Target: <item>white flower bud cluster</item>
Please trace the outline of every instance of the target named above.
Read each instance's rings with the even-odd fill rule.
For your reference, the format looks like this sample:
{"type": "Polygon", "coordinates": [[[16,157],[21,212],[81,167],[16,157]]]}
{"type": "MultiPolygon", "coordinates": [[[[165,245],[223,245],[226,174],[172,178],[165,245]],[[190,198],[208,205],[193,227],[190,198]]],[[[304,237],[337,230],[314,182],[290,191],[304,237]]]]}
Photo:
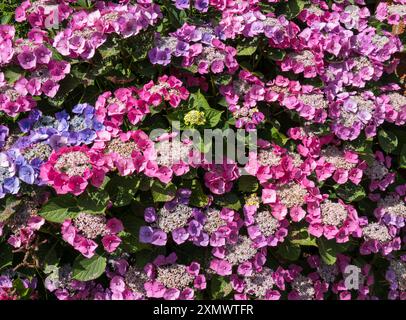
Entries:
{"type": "Polygon", "coordinates": [[[256,216],[255,217],[255,222],[259,228],[262,234],[266,237],[273,235],[278,228],[279,227],[279,223],[277,219],[276,220],[268,210],[264,210],[264,211],[257,212],[256,216]]]}
{"type": "Polygon", "coordinates": [[[139,150],[137,144],[133,141],[123,141],[119,138],[116,138],[109,142],[109,143],[107,147],[107,153],[115,153],[122,157],[123,158],[127,159],[131,158],[133,151],[139,150]]]}
{"type": "Polygon", "coordinates": [[[138,268],[133,266],[129,266],[125,276],[124,281],[129,288],[134,292],[136,292],[145,295],[146,291],[145,293],[144,283],[148,281],[148,278],[144,271],[143,271],[138,268]]]}
{"type": "Polygon", "coordinates": [[[193,283],[194,277],[187,272],[186,266],[178,264],[172,264],[174,265],[163,266],[157,267],[157,276],[156,280],[162,284],[167,288],[174,288],[182,290],[187,287],[193,283]]]}
{"type": "Polygon", "coordinates": [[[389,172],[389,171],[384,164],[376,160],[373,160],[372,164],[365,170],[365,173],[368,178],[374,180],[380,180],[384,178],[389,172]]]}
{"type": "Polygon", "coordinates": [[[188,222],[193,213],[193,209],[183,204],[178,204],[174,209],[170,210],[164,207],[158,211],[158,218],[156,224],[160,229],[167,233],[177,229],[185,226],[188,222]]]}
{"type": "Polygon", "coordinates": [[[340,203],[336,203],[329,200],[327,200],[320,205],[322,220],[324,224],[338,227],[342,226],[348,215],[347,209],[340,203]]]}
{"type": "Polygon", "coordinates": [[[294,280],[292,283],[292,287],[297,293],[301,301],[302,300],[312,300],[314,299],[315,291],[312,280],[307,277],[305,277],[302,275],[298,275],[294,280]]]}
{"type": "Polygon", "coordinates": [[[385,198],[381,199],[378,203],[378,207],[382,207],[388,213],[395,216],[400,217],[406,218],[406,206],[404,201],[393,195],[387,195],[385,198]]]}
{"type": "Polygon", "coordinates": [[[106,220],[105,216],[101,215],[94,215],[81,212],[78,216],[73,219],[73,223],[80,233],[82,233],[86,238],[93,239],[101,235],[102,236],[107,233],[106,228],[106,220]]]}
{"type": "Polygon", "coordinates": [[[355,167],[357,165],[349,162],[345,159],[344,152],[334,146],[328,146],[326,149],[322,150],[321,154],[324,158],[327,163],[331,163],[332,164],[338,169],[344,169],[349,170],[355,167]]]}
{"type": "Polygon", "coordinates": [[[240,236],[235,244],[230,244],[226,245],[226,254],[225,258],[229,263],[233,265],[237,265],[246,261],[254,257],[257,252],[251,239],[246,236],[240,236]]]}
{"type": "Polygon", "coordinates": [[[367,240],[376,240],[382,243],[388,242],[388,241],[392,240],[392,236],[389,234],[389,230],[388,229],[385,225],[374,222],[375,223],[370,223],[362,229],[364,237],[367,240]]]}
{"type": "Polygon", "coordinates": [[[213,233],[218,230],[221,226],[225,226],[226,225],[226,221],[221,218],[220,214],[220,210],[214,209],[215,208],[210,208],[205,211],[205,215],[207,219],[204,224],[203,228],[209,235],[213,233]]]}
{"type": "Polygon", "coordinates": [[[298,206],[302,206],[305,202],[305,197],[307,194],[307,190],[305,189],[300,185],[296,183],[288,183],[288,184],[281,185],[277,191],[277,195],[279,196],[280,200],[281,203],[289,209],[298,206]]]}
{"type": "Polygon", "coordinates": [[[275,284],[275,282],[272,276],[273,272],[270,268],[264,267],[261,272],[257,272],[250,276],[245,277],[244,280],[245,284],[244,293],[255,296],[259,298],[264,298],[267,292],[273,288],[275,284]]]}
{"type": "Polygon", "coordinates": [[[89,158],[86,153],[79,151],[72,151],[74,152],[63,153],[58,159],[55,164],[55,169],[66,174],[70,177],[77,176],[82,176],[89,167],[90,169],[89,158]]]}

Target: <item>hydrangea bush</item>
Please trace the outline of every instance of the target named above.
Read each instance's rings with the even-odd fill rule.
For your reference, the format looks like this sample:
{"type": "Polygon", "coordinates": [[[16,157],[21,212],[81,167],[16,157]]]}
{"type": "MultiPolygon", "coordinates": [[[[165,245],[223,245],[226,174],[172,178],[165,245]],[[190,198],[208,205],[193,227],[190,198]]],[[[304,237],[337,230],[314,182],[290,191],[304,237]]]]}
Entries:
{"type": "MultiPolygon", "coordinates": [[[[174,299],[361,300],[406,299],[406,114],[405,1],[341,0],[109,0],[26,0],[0,3],[0,300],[19,299],[104,300],[174,299]],[[255,134],[257,139],[236,147],[248,160],[242,163],[224,151],[215,162],[208,157],[219,141],[197,141],[180,135],[173,128],[203,134],[207,129],[255,134]]],[[[224,137],[225,147],[232,143],[224,137]]]]}

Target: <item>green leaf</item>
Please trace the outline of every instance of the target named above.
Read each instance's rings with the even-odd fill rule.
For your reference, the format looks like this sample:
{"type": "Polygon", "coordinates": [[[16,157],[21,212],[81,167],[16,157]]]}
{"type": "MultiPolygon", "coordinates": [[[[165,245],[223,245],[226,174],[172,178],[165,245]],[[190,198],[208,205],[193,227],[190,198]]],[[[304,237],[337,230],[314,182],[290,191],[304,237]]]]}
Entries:
{"type": "Polygon", "coordinates": [[[130,204],[134,197],[141,184],[141,180],[139,176],[134,175],[132,176],[125,176],[127,177],[116,176],[112,178],[106,187],[107,192],[108,192],[112,199],[114,207],[120,207],[125,206],[130,204]]]}
{"type": "Polygon", "coordinates": [[[130,253],[135,253],[149,248],[150,247],[146,244],[141,243],[140,244],[138,235],[135,235],[131,233],[125,232],[121,232],[119,235],[122,242],[120,246],[125,252],[130,253]]]}
{"type": "Polygon", "coordinates": [[[167,184],[166,185],[159,181],[154,181],[153,186],[152,184],[151,190],[154,202],[166,202],[171,200],[175,197],[176,193],[176,186],[172,183],[171,182],[167,184]]]}
{"type": "Polygon", "coordinates": [[[325,263],[329,265],[331,265],[335,263],[337,258],[336,257],[338,253],[341,253],[346,251],[350,245],[350,243],[346,243],[340,244],[337,243],[333,240],[327,240],[324,238],[318,238],[317,241],[318,246],[320,255],[325,263]]]}
{"type": "Polygon", "coordinates": [[[256,49],[257,51],[257,46],[247,46],[237,45],[237,56],[250,56],[255,53],[256,49]]]}
{"type": "Polygon", "coordinates": [[[10,218],[18,209],[19,205],[21,204],[21,200],[17,200],[11,197],[6,199],[6,202],[3,208],[5,208],[1,211],[0,212],[0,222],[3,222],[10,218]]]}
{"type": "Polygon", "coordinates": [[[395,150],[398,144],[398,140],[396,135],[392,132],[381,129],[378,133],[378,139],[379,143],[382,148],[386,153],[390,153],[395,150]]]}
{"type": "Polygon", "coordinates": [[[98,189],[93,188],[85,191],[83,194],[79,196],[78,201],[78,205],[81,211],[85,212],[89,214],[104,214],[106,208],[109,200],[109,194],[105,191],[98,189]]]}
{"type": "Polygon", "coordinates": [[[294,18],[304,9],[306,2],[301,0],[289,0],[287,6],[286,15],[288,19],[292,19],[294,18]]]}
{"type": "Polygon", "coordinates": [[[216,109],[210,108],[211,109],[207,109],[204,111],[207,122],[211,128],[215,127],[220,121],[223,111],[220,111],[216,109]]]}
{"type": "Polygon", "coordinates": [[[326,240],[322,239],[321,237],[318,241],[319,252],[321,257],[326,264],[331,265],[335,263],[336,261],[336,256],[338,252],[336,251],[335,247],[331,245],[331,243],[326,240]]]}
{"type": "Polygon", "coordinates": [[[351,183],[347,183],[343,185],[339,185],[336,191],[337,195],[341,198],[347,202],[356,202],[361,200],[366,197],[366,193],[364,189],[361,185],[355,185],[351,183]]]}
{"type": "Polygon", "coordinates": [[[45,219],[50,222],[62,223],[66,219],[74,217],[78,213],[68,210],[76,207],[76,201],[74,197],[70,195],[63,195],[51,199],[42,207],[38,213],[41,216],[45,219]]]}
{"type": "Polygon", "coordinates": [[[145,221],[138,215],[143,215],[143,211],[140,205],[137,204],[137,208],[139,208],[139,212],[127,212],[120,216],[120,218],[124,226],[125,232],[121,232],[119,235],[122,240],[122,244],[121,246],[126,252],[135,253],[150,248],[150,246],[139,242],[139,231],[141,226],[145,225],[145,221]]]}
{"type": "Polygon", "coordinates": [[[190,96],[189,104],[190,108],[194,110],[199,109],[210,109],[210,106],[207,101],[204,95],[199,90],[195,93],[192,93],[190,96]]]}
{"type": "Polygon", "coordinates": [[[26,284],[19,278],[18,278],[13,281],[13,288],[16,290],[17,294],[20,298],[21,299],[26,299],[29,294],[31,290],[31,288],[27,288],[26,284]]]}
{"type": "Polygon", "coordinates": [[[284,58],[286,54],[286,52],[282,50],[274,49],[268,51],[266,57],[267,55],[268,59],[275,61],[282,61],[284,58]]]}
{"type": "Polygon", "coordinates": [[[111,57],[113,57],[119,54],[120,52],[120,51],[117,47],[113,46],[105,47],[104,46],[98,49],[98,50],[101,55],[103,59],[107,59],[111,57]]]}
{"type": "Polygon", "coordinates": [[[219,74],[221,75],[216,75],[214,79],[215,83],[215,84],[220,85],[225,85],[229,84],[232,80],[232,76],[228,74],[219,74]]]}
{"type": "Polygon", "coordinates": [[[8,15],[3,15],[1,18],[0,23],[3,24],[8,24],[11,20],[13,16],[12,14],[6,14],[8,15]]]}
{"type": "Polygon", "coordinates": [[[243,175],[238,181],[238,187],[239,191],[243,192],[252,193],[257,191],[258,189],[258,181],[255,177],[248,175],[243,175]]]}
{"type": "Polygon", "coordinates": [[[290,238],[290,242],[296,245],[305,246],[313,246],[317,247],[317,244],[316,239],[313,235],[312,237],[307,230],[307,228],[303,228],[303,229],[291,231],[290,238]]]}
{"type": "Polygon", "coordinates": [[[289,241],[286,241],[282,243],[282,244],[278,246],[277,253],[283,258],[290,261],[295,261],[299,259],[301,252],[300,246],[297,244],[290,243],[289,241]]]}
{"type": "Polygon", "coordinates": [[[205,154],[208,153],[211,149],[213,144],[212,140],[208,139],[208,142],[207,139],[203,139],[201,140],[199,144],[198,142],[196,146],[199,151],[205,154]]]}
{"type": "Polygon", "coordinates": [[[290,139],[287,137],[282,133],[275,127],[272,127],[271,130],[272,138],[277,144],[282,146],[286,144],[286,142],[290,139]]]}
{"type": "MultiPolygon", "coordinates": [[[[58,242],[50,242],[40,246],[37,255],[37,257],[41,264],[41,266],[45,269],[49,270],[53,266],[57,266],[59,262],[60,258],[57,253],[61,253],[55,248],[57,248],[58,242]]],[[[46,273],[48,272],[43,271],[46,273]]]]}
{"type": "Polygon", "coordinates": [[[346,142],[345,145],[347,145],[352,149],[355,151],[363,153],[368,153],[372,154],[373,152],[372,147],[373,141],[368,139],[366,139],[365,134],[362,133],[358,138],[350,142],[346,142]]]}
{"type": "Polygon", "coordinates": [[[88,259],[80,255],[75,260],[73,266],[73,278],[80,281],[88,281],[96,279],[104,273],[106,266],[107,261],[106,258],[95,254],[92,258],[88,259]]]}
{"type": "Polygon", "coordinates": [[[189,104],[189,109],[194,110],[203,110],[207,123],[211,127],[215,127],[219,122],[224,111],[216,110],[218,109],[211,108],[204,95],[203,95],[200,91],[200,90],[195,93],[192,93],[190,97],[189,104]]]}
{"type": "Polygon", "coordinates": [[[211,294],[213,299],[218,300],[226,298],[233,290],[231,284],[228,280],[223,277],[217,276],[213,276],[211,282],[211,294]]]}
{"type": "Polygon", "coordinates": [[[208,196],[204,193],[203,189],[200,183],[197,179],[192,179],[194,180],[185,180],[181,183],[183,187],[191,189],[192,193],[189,201],[190,205],[197,207],[202,207],[200,208],[207,206],[209,200],[208,196]]]}
{"type": "Polygon", "coordinates": [[[13,255],[12,251],[11,246],[5,243],[4,243],[0,245],[0,271],[3,269],[11,266],[13,261],[13,255]]]}
{"type": "Polygon", "coordinates": [[[85,8],[90,8],[91,6],[91,2],[88,0],[77,0],[77,3],[80,7],[85,8]]]}
{"type": "Polygon", "coordinates": [[[4,75],[8,83],[13,83],[17,81],[23,74],[23,72],[19,69],[16,67],[9,67],[4,71],[4,75]]]}
{"type": "Polygon", "coordinates": [[[242,206],[240,200],[239,196],[238,196],[234,193],[228,193],[226,194],[215,198],[215,202],[220,206],[235,210],[237,211],[241,209],[242,206]]]}

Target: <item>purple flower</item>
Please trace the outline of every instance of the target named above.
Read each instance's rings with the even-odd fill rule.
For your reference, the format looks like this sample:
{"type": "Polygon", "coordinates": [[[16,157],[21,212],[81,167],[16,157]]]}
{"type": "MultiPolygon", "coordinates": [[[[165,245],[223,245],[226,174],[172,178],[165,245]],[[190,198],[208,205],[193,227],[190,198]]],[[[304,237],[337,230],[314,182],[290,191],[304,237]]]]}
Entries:
{"type": "Polygon", "coordinates": [[[9,133],[9,131],[8,127],[4,126],[5,125],[0,125],[0,148],[3,148],[5,146],[7,137],[9,133]]]}
{"type": "Polygon", "coordinates": [[[207,12],[208,10],[209,5],[209,1],[207,0],[195,0],[195,8],[200,11],[203,12],[207,12]]]}
{"type": "Polygon", "coordinates": [[[166,48],[163,50],[161,50],[157,48],[153,48],[153,49],[149,51],[148,55],[152,64],[158,64],[166,66],[167,65],[171,62],[171,54],[170,49],[166,48]]]}
{"type": "Polygon", "coordinates": [[[190,4],[189,5],[189,0],[175,0],[175,6],[176,8],[181,10],[186,9],[188,9],[190,4]]]}
{"type": "Polygon", "coordinates": [[[17,58],[22,68],[27,70],[32,69],[36,67],[37,59],[35,55],[31,52],[27,51],[24,51],[18,55],[17,58]]]}
{"type": "Polygon", "coordinates": [[[19,179],[28,184],[33,184],[35,180],[35,173],[34,169],[30,166],[22,166],[21,168],[20,166],[18,173],[19,179]]]}

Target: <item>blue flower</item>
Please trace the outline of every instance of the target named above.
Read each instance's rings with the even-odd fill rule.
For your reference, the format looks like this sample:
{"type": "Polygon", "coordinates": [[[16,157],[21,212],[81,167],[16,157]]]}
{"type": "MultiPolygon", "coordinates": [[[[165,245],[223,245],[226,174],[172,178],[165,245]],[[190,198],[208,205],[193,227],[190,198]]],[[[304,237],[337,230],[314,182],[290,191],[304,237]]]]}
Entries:
{"type": "Polygon", "coordinates": [[[8,127],[4,126],[5,125],[0,125],[0,148],[3,148],[5,146],[7,137],[9,133],[9,131],[8,127]]]}
{"type": "Polygon", "coordinates": [[[20,185],[19,181],[17,177],[15,177],[16,171],[16,167],[12,160],[14,160],[10,156],[8,152],[2,152],[0,155],[0,198],[3,198],[7,194],[16,194],[19,190],[20,185]]]}

